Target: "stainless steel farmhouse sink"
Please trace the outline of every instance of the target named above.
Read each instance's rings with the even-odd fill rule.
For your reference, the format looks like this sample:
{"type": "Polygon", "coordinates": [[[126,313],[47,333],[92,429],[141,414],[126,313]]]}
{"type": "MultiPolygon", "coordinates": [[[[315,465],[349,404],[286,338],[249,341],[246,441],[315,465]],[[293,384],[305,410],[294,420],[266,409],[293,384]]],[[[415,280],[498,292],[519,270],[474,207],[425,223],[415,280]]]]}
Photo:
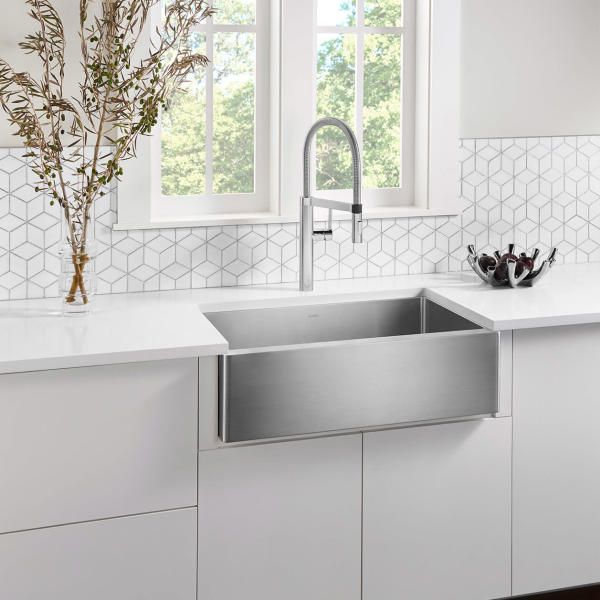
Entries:
{"type": "Polygon", "coordinates": [[[216,312],[205,315],[230,343],[229,353],[219,358],[219,419],[220,437],[225,443],[446,419],[492,415],[498,411],[497,375],[498,336],[424,298],[400,299],[216,312]]]}

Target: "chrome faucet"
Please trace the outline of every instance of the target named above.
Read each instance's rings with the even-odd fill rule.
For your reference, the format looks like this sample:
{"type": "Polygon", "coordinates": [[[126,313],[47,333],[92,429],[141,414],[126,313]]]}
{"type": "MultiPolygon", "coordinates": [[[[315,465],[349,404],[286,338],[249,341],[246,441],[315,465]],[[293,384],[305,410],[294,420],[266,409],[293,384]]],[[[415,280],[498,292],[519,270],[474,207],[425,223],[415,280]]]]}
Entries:
{"type": "Polygon", "coordinates": [[[313,246],[314,240],[327,240],[332,239],[332,211],[337,210],[352,213],[352,243],[362,243],[362,204],[361,200],[362,186],[362,171],[360,154],[356,137],[351,128],[344,122],[335,118],[323,118],[316,122],[308,132],[304,147],[304,160],[303,195],[301,199],[300,238],[300,291],[312,291],[314,286],[313,277],[313,246]],[[311,194],[311,149],[313,140],[319,130],[328,126],[333,126],[338,128],[343,132],[349,143],[352,154],[353,166],[353,202],[349,203],[332,200],[315,198],[311,194]],[[328,209],[328,218],[326,230],[314,230],[314,207],[320,207],[328,209]]]}

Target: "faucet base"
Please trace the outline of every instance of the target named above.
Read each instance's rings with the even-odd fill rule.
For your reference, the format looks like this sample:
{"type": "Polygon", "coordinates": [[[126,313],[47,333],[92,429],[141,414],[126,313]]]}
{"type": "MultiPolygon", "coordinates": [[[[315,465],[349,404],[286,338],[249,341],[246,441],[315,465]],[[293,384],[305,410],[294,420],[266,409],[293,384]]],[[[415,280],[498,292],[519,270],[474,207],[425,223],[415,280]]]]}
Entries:
{"type": "Polygon", "coordinates": [[[301,199],[301,213],[300,250],[299,254],[300,258],[299,270],[300,274],[300,291],[313,291],[314,287],[313,274],[313,241],[314,223],[313,206],[303,196],[301,199]]]}

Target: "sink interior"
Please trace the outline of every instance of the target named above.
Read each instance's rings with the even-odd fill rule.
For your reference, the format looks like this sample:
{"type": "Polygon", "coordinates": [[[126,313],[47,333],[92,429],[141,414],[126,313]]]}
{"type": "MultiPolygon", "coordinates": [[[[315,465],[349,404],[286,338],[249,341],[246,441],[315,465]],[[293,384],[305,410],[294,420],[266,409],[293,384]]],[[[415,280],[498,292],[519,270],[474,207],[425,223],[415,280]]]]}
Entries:
{"type": "Polygon", "coordinates": [[[228,341],[232,350],[248,349],[314,343],[453,331],[480,329],[477,325],[422,297],[409,298],[276,308],[239,310],[209,313],[205,315],[228,341]]]}

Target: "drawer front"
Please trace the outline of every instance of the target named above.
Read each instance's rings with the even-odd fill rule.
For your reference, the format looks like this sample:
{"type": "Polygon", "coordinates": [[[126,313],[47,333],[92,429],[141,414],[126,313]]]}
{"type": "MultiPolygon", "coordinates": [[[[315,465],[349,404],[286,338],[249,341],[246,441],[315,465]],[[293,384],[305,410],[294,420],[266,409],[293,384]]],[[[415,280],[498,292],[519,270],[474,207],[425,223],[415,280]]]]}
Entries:
{"type": "Polygon", "coordinates": [[[0,533],[196,505],[197,399],[197,359],[186,359],[0,376],[0,533]]]}
{"type": "Polygon", "coordinates": [[[368,342],[328,344],[318,347],[234,354],[222,357],[220,363],[220,436],[223,441],[231,442],[445,419],[495,414],[498,410],[498,334],[483,331],[428,334],[368,342]]]}
{"type": "Polygon", "coordinates": [[[196,528],[197,520],[195,508],[175,511],[49,528],[38,530],[0,535],[0,598],[8,600],[30,600],[39,598],[49,600],[196,600],[196,528]]]}
{"type": "Polygon", "coordinates": [[[361,558],[362,436],[358,434],[207,451],[199,453],[199,545],[198,600],[361,600],[361,558]]]}
{"type": "Polygon", "coordinates": [[[510,417],[368,433],[364,435],[363,476],[363,600],[488,600],[511,596],[511,445],[512,425],[510,417]]]}

